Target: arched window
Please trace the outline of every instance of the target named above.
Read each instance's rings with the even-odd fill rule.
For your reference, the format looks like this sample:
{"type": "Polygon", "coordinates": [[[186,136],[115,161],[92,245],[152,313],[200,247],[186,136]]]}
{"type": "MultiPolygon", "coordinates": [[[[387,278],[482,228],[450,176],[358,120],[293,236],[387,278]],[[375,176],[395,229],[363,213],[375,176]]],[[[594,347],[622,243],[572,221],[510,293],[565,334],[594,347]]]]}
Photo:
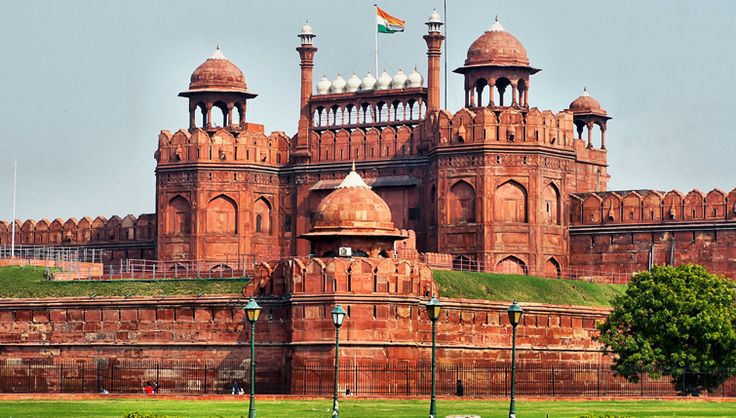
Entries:
{"type": "Polygon", "coordinates": [[[544,272],[544,276],[550,278],[559,278],[561,271],[560,265],[554,257],[550,257],[545,264],[544,272]]]}
{"type": "Polygon", "coordinates": [[[451,224],[462,223],[471,223],[476,222],[475,213],[475,192],[472,186],[468,183],[461,180],[451,187],[449,196],[450,222],[451,224]]]}
{"type": "Polygon", "coordinates": [[[559,225],[561,220],[560,213],[560,194],[556,186],[551,182],[545,189],[543,199],[545,218],[545,223],[555,225],[559,225]]]}
{"type": "Polygon", "coordinates": [[[233,234],[237,233],[237,205],[232,199],[224,195],[219,195],[210,201],[207,206],[206,221],[206,229],[207,233],[224,234],[233,234]]]}
{"type": "Polygon", "coordinates": [[[500,273],[506,274],[510,274],[525,275],[527,272],[527,268],[525,263],[520,259],[516,257],[512,256],[508,256],[500,261],[496,266],[495,272],[500,273]]]}
{"type": "Polygon", "coordinates": [[[166,231],[167,233],[180,234],[186,234],[190,232],[190,204],[184,197],[177,195],[169,201],[166,213],[167,222],[166,231]]]}
{"type": "Polygon", "coordinates": [[[527,222],[527,214],[526,203],[527,197],[525,188],[520,184],[514,181],[509,181],[497,188],[494,198],[494,220],[501,222],[518,222],[520,223],[527,222]]]}
{"type": "Polygon", "coordinates": [[[253,206],[253,210],[255,215],[255,233],[271,234],[271,205],[269,201],[263,197],[259,197],[255,202],[253,206]]]}

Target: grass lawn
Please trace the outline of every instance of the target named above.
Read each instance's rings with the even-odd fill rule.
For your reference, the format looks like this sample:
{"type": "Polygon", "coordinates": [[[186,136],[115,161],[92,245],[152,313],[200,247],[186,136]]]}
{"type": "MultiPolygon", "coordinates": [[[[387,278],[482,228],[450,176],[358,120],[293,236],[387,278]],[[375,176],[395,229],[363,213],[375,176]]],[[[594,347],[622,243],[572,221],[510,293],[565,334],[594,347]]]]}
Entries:
{"type": "MultiPolygon", "coordinates": [[[[516,300],[520,302],[534,302],[567,305],[598,306],[609,306],[612,299],[625,291],[626,285],[614,285],[598,284],[576,281],[512,275],[435,270],[433,276],[439,286],[442,297],[495,300],[516,300]]],[[[0,298],[62,297],[97,296],[136,296],[240,294],[248,279],[193,279],[171,280],[126,280],[91,282],[87,281],[71,281],[57,282],[46,280],[44,276],[45,268],[21,267],[0,267],[0,298]]]]}
{"type": "MultiPolygon", "coordinates": [[[[247,416],[247,397],[240,402],[225,401],[168,400],[148,399],[123,399],[72,401],[5,400],[0,401],[0,418],[13,417],[39,418],[52,417],[57,418],[108,417],[122,418],[125,413],[135,411],[168,415],[174,417],[221,417],[225,418],[247,416]]],[[[627,415],[633,417],[688,417],[692,418],[715,417],[736,417],[736,402],[724,402],[693,400],[660,401],[646,400],[611,401],[532,401],[522,400],[517,402],[517,415],[521,418],[558,418],[577,417],[584,414],[594,414],[627,415]]],[[[340,414],[342,418],[411,418],[428,416],[429,401],[380,401],[352,399],[340,402],[340,414]]],[[[293,401],[257,401],[258,418],[278,417],[323,418],[330,416],[331,400],[293,401]]],[[[438,417],[454,414],[474,414],[486,418],[508,416],[508,402],[504,400],[481,401],[475,400],[456,401],[439,399],[438,404],[438,417]]]]}
{"type": "Polygon", "coordinates": [[[124,280],[106,282],[72,281],[50,281],[45,279],[45,267],[5,267],[0,269],[0,298],[68,297],[91,296],[127,296],[140,295],[144,296],[175,295],[220,294],[241,294],[247,279],[190,279],[174,281],[146,281],[124,280]]]}
{"type": "Polygon", "coordinates": [[[432,275],[439,287],[442,297],[496,300],[516,300],[520,302],[533,302],[566,305],[599,306],[605,307],[610,306],[613,298],[624,293],[627,285],[598,284],[579,281],[559,279],[552,279],[529,276],[435,270],[432,275]]]}

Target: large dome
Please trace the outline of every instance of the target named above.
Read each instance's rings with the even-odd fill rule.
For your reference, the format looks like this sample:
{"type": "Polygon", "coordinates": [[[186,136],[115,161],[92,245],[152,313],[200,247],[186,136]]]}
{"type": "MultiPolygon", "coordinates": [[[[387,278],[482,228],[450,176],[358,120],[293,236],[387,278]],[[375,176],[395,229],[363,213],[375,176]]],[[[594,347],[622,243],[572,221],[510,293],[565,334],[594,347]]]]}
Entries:
{"type": "Polygon", "coordinates": [[[523,66],[527,67],[530,65],[526,50],[520,41],[515,37],[506,31],[497,19],[491,27],[491,28],[473,42],[467,52],[467,58],[465,62],[465,66],[487,65],[508,66],[523,66]]]}
{"type": "Polygon", "coordinates": [[[226,58],[218,48],[213,54],[192,73],[190,80],[189,90],[205,90],[224,91],[247,92],[247,87],[244,74],[239,68],[226,58]]]}
{"type": "Polygon", "coordinates": [[[332,231],[340,230],[345,232],[366,233],[370,234],[382,231],[394,231],[395,227],[392,221],[390,209],[386,202],[369,187],[357,173],[353,170],[336,189],[322,200],[316,211],[316,220],[313,232],[332,231]]]}
{"type": "Polygon", "coordinates": [[[572,102],[570,103],[569,108],[574,113],[597,113],[605,115],[608,113],[601,107],[600,103],[587,92],[587,89],[584,89],[583,93],[577,98],[572,102]]]}

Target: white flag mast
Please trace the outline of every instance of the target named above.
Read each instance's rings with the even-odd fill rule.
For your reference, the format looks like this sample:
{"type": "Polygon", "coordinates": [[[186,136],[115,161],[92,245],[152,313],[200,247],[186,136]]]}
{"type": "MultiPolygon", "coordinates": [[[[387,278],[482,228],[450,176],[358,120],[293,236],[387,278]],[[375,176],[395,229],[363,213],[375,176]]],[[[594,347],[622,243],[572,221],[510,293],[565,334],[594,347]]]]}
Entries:
{"type": "Polygon", "coordinates": [[[374,21],[373,30],[375,38],[374,60],[374,77],[378,78],[378,8],[377,4],[374,4],[374,21]]]}
{"type": "Polygon", "coordinates": [[[15,244],[16,222],[16,183],[17,163],[15,160],[13,163],[13,176],[12,199],[12,216],[11,239],[11,258],[14,258],[15,254],[15,244]]]}

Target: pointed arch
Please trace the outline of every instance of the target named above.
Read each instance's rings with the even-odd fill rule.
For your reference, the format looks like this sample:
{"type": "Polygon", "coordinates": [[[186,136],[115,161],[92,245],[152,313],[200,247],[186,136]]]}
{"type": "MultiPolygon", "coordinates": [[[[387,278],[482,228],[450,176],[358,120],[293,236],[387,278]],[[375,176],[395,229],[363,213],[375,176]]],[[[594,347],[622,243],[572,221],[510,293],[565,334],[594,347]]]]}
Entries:
{"type": "Polygon", "coordinates": [[[511,255],[506,257],[499,261],[496,265],[495,272],[499,273],[508,274],[527,275],[527,267],[525,262],[516,256],[511,255]]]}
{"type": "Polygon", "coordinates": [[[217,234],[233,234],[237,233],[237,204],[233,199],[223,194],[221,194],[212,199],[208,202],[206,216],[206,232],[217,234]]]}
{"type": "Polygon", "coordinates": [[[545,223],[553,225],[561,225],[561,205],[559,188],[551,181],[545,188],[543,196],[543,208],[545,215],[545,223]]]}
{"type": "Polygon", "coordinates": [[[467,182],[463,180],[458,180],[450,189],[449,199],[450,219],[450,224],[465,223],[472,223],[476,222],[475,206],[476,196],[475,189],[467,182]]]}
{"type": "Polygon", "coordinates": [[[527,192],[525,187],[521,184],[513,180],[508,180],[500,185],[496,190],[494,197],[494,220],[498,222],[506,222],[525,223],[528,221],[527,212],[527,192]]]}
{"type": "Polygon", "coordinates": [[[191,209],[189,201],[182,196],[177,194],[169,202],[166,211],[166,232],[176,234],[186,234],[190,232],[191,214],[191,209]]]}
{"type": "Polygon", "coordinates": [[[253,206],[254,217],[254,229],[256,233],[261,233],[269,235],[272,233],[272,206],[268,199],[262,196],[257,199],[256,200],[253,206]]]}
{"type": "Polygon", "coordinates": [[[561,268],[559,262],[553,257],[549,257],[545,263],[544,272],[544,277],[552,278],[559,278],[561,275],[561,268]]]}

